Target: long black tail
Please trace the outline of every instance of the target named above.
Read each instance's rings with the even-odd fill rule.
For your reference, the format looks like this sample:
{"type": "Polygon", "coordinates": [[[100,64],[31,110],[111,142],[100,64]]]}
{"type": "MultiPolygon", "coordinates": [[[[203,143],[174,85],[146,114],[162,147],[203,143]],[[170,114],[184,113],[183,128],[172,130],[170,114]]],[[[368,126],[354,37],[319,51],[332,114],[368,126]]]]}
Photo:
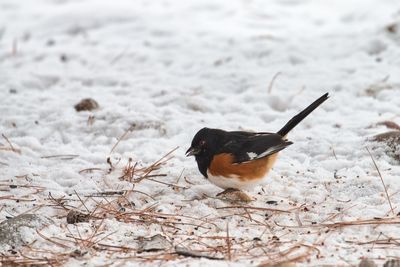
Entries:
{"type": "Polygon", "coordinates": [[[278,134],[282,136],[285,136],[306,117],[314,110],[325,101],[329,98],[328,93],[327,93],[322,96],[316,100],[306,108],[298,114],[295,116],[282,127],[277,133],[278,134]]]}

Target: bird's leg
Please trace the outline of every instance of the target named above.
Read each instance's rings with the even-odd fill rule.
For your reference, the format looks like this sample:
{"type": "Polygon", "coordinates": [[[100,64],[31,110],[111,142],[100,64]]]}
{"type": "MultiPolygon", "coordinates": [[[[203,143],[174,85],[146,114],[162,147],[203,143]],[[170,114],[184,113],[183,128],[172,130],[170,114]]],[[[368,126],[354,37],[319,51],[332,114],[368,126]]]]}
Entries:
{"type": "Polygon", "coordinates": [[[225,200],[233,201],[250,202],[253,200],[252,198],[242,191],[238,189],[233,188],[229,188],[221,192],[216,195],[219,198],[225,200]]]}

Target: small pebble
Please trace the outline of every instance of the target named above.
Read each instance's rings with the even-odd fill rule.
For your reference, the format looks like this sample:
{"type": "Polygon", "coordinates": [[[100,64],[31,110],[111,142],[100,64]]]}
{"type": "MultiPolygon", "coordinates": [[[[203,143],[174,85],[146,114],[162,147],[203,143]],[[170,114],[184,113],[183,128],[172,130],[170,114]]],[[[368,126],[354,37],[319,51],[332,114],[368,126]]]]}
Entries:
{"type": "Polygon", "coordinates": [[[82,99],[79,103],[74,106],[75,110],[78,112],[83,111],[88,111],[93,110],[99,108],[99,104],[94,100],[90,98],[85,98],[87,99],[82,99]]]}
{"type": "Polygon", "coordinates": [[[358,266],[359,267],[375,267],[377,266],[374,262],[373,260],[366,258],[365,258],[361,260],[358,266]]]}

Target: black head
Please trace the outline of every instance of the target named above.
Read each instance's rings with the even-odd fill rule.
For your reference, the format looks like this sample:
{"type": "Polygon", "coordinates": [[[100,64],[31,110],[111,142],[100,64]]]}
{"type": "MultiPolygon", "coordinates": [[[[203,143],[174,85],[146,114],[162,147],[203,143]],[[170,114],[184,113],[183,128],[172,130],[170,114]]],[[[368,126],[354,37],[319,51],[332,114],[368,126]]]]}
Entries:
{"type": "Polygon", "coordinates": [[[191,146],[186,152],[186,156],[195,156],[196,161],[197,161],[200,172],[207,178],[207,169],[210,164],[212,159],[214,155],[220,148],[223,141],[223,135],[224,131],[217,129],[203,128],[197,132],[192,141],[191,146]]]}

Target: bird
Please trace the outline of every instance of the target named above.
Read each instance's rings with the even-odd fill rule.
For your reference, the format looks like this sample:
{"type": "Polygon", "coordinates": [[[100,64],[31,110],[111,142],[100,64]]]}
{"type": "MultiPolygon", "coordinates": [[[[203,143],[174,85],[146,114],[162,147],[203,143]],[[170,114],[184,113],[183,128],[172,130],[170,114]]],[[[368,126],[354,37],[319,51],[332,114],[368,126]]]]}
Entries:
{"type": "Polygon", "coordinates": [[[248,189],[259,183],[268,173],[273,166],[280,151],[293,144],[293,142],[287,140],[287,134],[312,112],[319,106],[329,98],[329,93],[325,93],[306,108],[291,119],[276,133],[270,132],[229,131],[204,127],[194,135],[191,145],[186,152],[186,156],[194,156],[198,166],[200,173],[212,183],[226,191],[248,189]]]}

